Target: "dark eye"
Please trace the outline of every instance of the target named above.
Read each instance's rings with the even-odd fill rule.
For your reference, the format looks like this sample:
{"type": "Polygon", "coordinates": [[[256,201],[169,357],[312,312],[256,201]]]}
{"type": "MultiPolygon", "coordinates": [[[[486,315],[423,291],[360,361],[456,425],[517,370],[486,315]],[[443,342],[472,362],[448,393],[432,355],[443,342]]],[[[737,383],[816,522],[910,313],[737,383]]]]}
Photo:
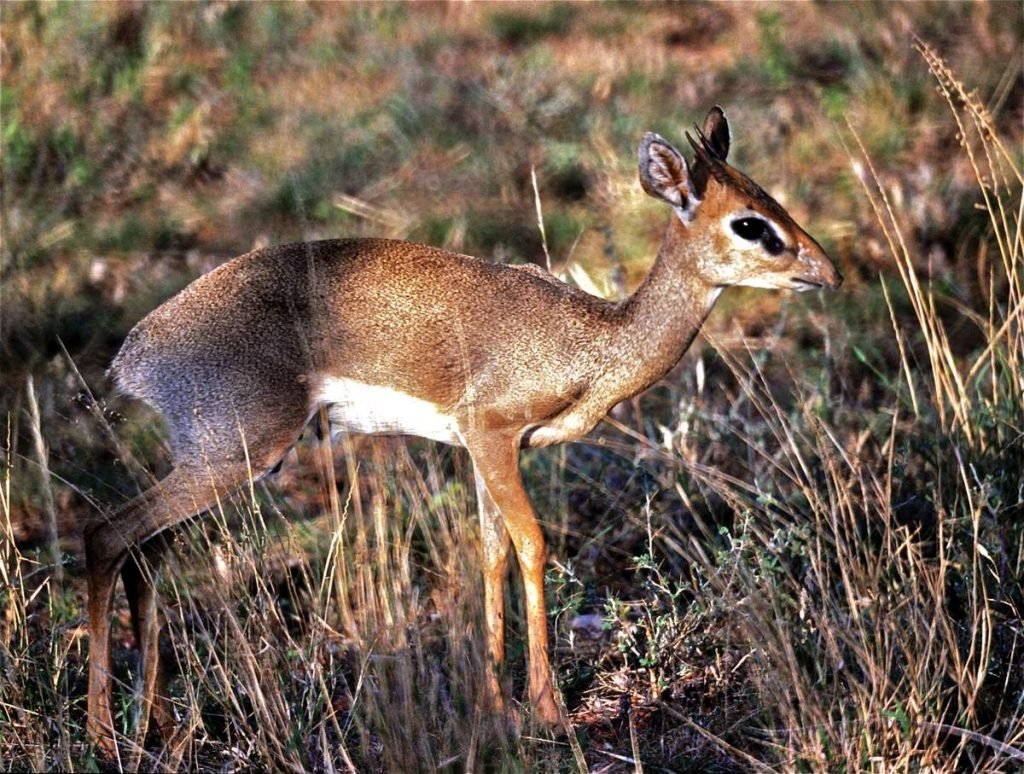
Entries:
{"type": "Polygon", "coordinates": [[[765,249],[770,255],[775,256],[779,255],[784,251],[785,246],[781,240],[773,233],[769,233],[765,237],[762,242],[765,249]]]}
{"type": "Polygon", "coordinates": [[[765,221],[759,218],[748,217],[735,220],[731,223],[732,230],[740,237],[745,240],[754,241],[759,240],[766,231],[766,225],[765,221]]]}

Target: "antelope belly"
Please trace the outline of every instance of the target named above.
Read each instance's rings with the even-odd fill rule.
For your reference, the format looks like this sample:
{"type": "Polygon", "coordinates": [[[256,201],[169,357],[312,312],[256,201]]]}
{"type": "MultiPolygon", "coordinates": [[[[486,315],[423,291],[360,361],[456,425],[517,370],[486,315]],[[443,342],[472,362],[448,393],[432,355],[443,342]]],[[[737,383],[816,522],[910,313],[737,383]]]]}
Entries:
{"type": "Polygon", "coordinates": [[[388,387],[369,384],[346,378],[326,377],[320,384],[313,397],[316,402],[328,405],[332,432],[349,432],[375,434],[413,435],[455,445],[462,445],[455,419],[444,413],[434,404],[388,387]]]}

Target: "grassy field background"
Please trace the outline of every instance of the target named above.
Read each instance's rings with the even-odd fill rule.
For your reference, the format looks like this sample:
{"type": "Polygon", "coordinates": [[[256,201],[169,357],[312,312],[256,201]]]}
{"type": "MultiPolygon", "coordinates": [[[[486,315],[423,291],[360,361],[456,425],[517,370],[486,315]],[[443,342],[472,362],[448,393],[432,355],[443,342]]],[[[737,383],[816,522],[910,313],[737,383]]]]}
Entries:
{"type": "MultiPolygon", "coordinates": [[[[475,505],[464,453],[415,440],[347,438],[332,450],[309,435],[278,473],[177,534],[162,587],[181,745],[143,750],[132,734],[130,628],[123,598],[114,630],[125,765],[157,770],[492,771],[1007,771],[1024,766],[1024,206],[1024,12],[1018,2],[882,4],[174,4],[157,2],[0,4],[0,122],[3,184],[0,217],[0,769],[102,769],[84,734],[87,641],[80,523],[135,494],[170,466],[161,427],[144,407],[117,397],[102,373],[134,322],[201,273],[254,246],[348,235],[408,237],[498,261],[546,263],[596,293],[621,298],[645,275],[669,217],[637,184],[634,148],[649,129],[675,142],[717,102],[734,129],[733,162],[777,197],[832,255],[847,281],[837,294],[728,291],[682,364],[644,396],[622,405],[582,444],[523,454],[527,485],[552,545],[548,587],[557,674],[573,733],[561,736],[475,711],[484,655],[475,505]]],[[[521,598],[513,585],[508,688],[521,697],[524,676],[521,598]]]]}

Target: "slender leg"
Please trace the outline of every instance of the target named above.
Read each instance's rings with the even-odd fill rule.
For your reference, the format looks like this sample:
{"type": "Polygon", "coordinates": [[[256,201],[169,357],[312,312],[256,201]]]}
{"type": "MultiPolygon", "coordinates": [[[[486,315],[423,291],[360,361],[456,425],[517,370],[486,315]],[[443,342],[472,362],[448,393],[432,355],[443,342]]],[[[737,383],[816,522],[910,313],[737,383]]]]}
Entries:
{"type": "Polygon", "coordinates": [[[95,740],[102,754],[111,758],[116,752],[111,704],[111,679],[109,640],[110,630],[110,614],[118,568],[117,562],[101,562],[102,555],[87,537],[86,542],[86,551],[88,570],[88,613],[90,630],[88,708],[87,728],[89,736],[95,740]]]}
{"type": "Polygon", "coordinates": [[[471,440],[467,438],[467,445],[479,476],[483,481],[490,497],[501,513],[515,549],[522,572],[525,587],[529,648],[529,698],[536,714],[543,722],[553,725],[560,723],[559,711],[553,697],[548,649],[547,619],[544,597],[544,581],[546,550],[543,535],[523,485],[518,464],[518,438],[489,434],[471,440]]]}
{"type": "Polygon", "coordinates": [[[142,550],[143,558],[139,558],[134,551],[130,553],[120,571],[129,605],[136,641],[140,656],[141,688],[137,734],[140,746],[145,742],[151,711],[162,740],[167,743],[174,732],[174,722],[166,689],[166,676],[159,652],[159,636],[158,597],[156,585],[160,562],[168,547],[161,534],[144,543],[142,550]]]}
{"type": "MultiPolygon", "coordinates": [[[[89,596],[90,656],[87,729],[103,754],[111,757],[116,751],[111,703],[110,632],[114,588],[118,574],[132,549],[160,532],[205,510],[215,503],[219,493],[229,493],[243,483],[249,474],[249,468],[243,463],[230,463],[217,467],[215,478],[209,470],[177,468],[164,479],[124,506],[107,519],[92,526],[86,533],[86,558],[89,596]]],[[[151,581],[137,567],[128,570],[129,600],[140,619],[135,625],[143,651],[144,699],[153,696],[158,675],[157,660],[154,655],[156,650],[156,592],[151,581]]],[[[168,720],[158,709],[158,723],[168,720]]]]}
{"type": "Polygon", "coordinates": [[[485,623],[489,657],[486,667],[486,680],[491,703],[495,711],[502,712],[504,706],[503,695],[498,675],[498,669],[504,660],[505,646],[504,618],[505,608],[504,588],[507,575],[508,563],[511,540],[500,511],[489,494],[481,477],[478,473],[475,477],[484,558],[485,623]]]}

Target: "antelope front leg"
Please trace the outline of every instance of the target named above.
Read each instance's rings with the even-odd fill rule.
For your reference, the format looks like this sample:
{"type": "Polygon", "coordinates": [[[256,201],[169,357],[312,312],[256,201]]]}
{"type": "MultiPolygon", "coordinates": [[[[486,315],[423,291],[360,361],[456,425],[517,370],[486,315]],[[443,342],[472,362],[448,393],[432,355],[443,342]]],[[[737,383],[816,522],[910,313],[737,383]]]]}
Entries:
{"type": "MultiPolygon", "coordinates": [[[[482,480],[489,496],[502,515],[506,529],[515,548],[525,585],[529,650],[529,699],[539,719],[554,726],[561,721],[553,695],[548,650],[547,620],[543,586],[546,557],[544,537],[522,483],[518,462],[518,438],[489,437],[467,445],[473,458],[478,477],[482,480]]],[[[488,600],[488,615],[494,610],[488,600]]]]}
{"type": "Polygon", "coordinates": [[[500,511],[489,494],[481,476],[477,472],[475,478],[482,541],[485,602],[485,624],[489,655],[486,678],[490,702],[495,710],[501,712],[504,707],[503,693],[497,670],[504,661],[505,646],[504,617],[505,608],[504,587],[507,576],[508,562],[511,540],[500,511]]]}

